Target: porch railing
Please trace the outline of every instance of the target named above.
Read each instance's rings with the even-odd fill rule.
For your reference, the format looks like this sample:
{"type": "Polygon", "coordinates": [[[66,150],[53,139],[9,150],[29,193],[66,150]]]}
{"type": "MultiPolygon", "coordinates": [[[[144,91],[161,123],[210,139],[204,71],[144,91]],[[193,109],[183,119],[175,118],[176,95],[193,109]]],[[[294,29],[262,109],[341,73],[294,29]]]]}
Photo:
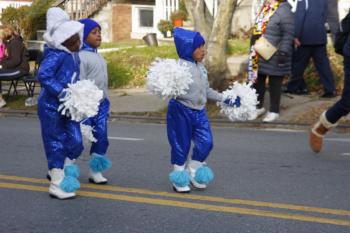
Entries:
{"type": "Polygon", "coordinates": [[[100,10],[109,0],[58,0],[52,5],[55,6],[63,6],[66,12],[70,15],[71,19],[76,20],[88,17],[94,14],[100,10]]]}

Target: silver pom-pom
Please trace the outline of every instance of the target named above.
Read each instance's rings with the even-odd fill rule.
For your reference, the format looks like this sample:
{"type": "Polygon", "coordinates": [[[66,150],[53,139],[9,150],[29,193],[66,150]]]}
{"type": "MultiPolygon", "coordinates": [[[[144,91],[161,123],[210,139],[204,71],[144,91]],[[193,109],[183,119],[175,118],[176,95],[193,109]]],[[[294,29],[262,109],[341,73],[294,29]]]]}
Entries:
{"type": "Polygon", "coordinates": [[[62,115],[69,115],[72,120],[79,122],[84,119],[95,116],[98,112],[98,108],[100,103],[100,101],[103,97],[103,91],[96,86],[93,81],[89,80],[81,80],[72,84],[68,84],[68,88],[63,89],[65,93],[64,97],[60,98],[61,104],[58,109],[62,115]]]}
{"type": "Polygon", "coordinates": [[[97,140],[94,136],[93,133],[94,129],[89,125],[86,125],[82,123],[80,123],[80,127],[82,135],[84,138],[85,139],[91,142],[97,142],[97,140]]]}
{"type": "Polygon", "coordinates": [[[193,81],[189,66],[174,59],[158,59],[151,64],[147,77],[147,87],[152,93],[157,95],[163,98],[175,98],[178,96],[186,94],[188,89],[190,85],[193,81]]]}
{"type": "Polygon", "coordinates": [[[218,102],[217,105],[221,107],[220,112],[227,116],[231,121],[244,121],[252,119],[256,113],[256,106],[258,103],[256,90],[251,87],[253,83],[252,82],[240,84],[237,81],[225,91],[223,93],[224,99],[229,99],[231,103],[237,102],[237,97],[239,97],[239,103],[231,107],[223,102],[218,102]]]}

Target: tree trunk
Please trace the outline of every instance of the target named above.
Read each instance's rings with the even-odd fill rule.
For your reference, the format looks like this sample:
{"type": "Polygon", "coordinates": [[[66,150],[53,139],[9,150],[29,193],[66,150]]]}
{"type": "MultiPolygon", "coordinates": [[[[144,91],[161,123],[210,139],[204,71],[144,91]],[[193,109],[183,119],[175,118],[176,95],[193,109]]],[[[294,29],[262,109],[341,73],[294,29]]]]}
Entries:
{"type": "Polygon", "coordinates": [[[205,0],[185,0],[185,5],[187,10],[193,19],[194,25],[195,30],[199,32],[203,35],[205,39],[208,39],[210,35],[213,23],[213,16],[211,16],[204,1],[205,0]]]}
{"type": "Polygon", "coordinates": [[[227,64],[226,63],[227,56],[226,55],[227,42],[230,34],[233,14],[236,8],[237,4],[237,0],[221,0],[219,5],[217,14],[214,20],[213,26],[207,44],[207,53],[205,63],[208,73],[209,80],[213,88],[219,90],[223,89],[222,83],[226,77],[227,64]]]}

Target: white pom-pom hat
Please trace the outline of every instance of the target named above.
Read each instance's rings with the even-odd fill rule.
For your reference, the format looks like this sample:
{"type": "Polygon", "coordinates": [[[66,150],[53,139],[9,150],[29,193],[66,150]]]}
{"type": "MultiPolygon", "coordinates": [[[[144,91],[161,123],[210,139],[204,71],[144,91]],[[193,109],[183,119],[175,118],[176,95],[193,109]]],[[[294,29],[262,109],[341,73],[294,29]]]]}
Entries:
{"type": "Polygon", "coordinates": [[[44,39],[48,46],[51,48],[63,50],[70,52],[69,50],[62,45],[62,43],[74,35],[79,34],[81,41],[81,46],[83,43],[83,33],[84,25],[76,21],[70,20],[69,15],[59,7],[53,7],[48,10],[46,16],[47,25],[46,27],[46,31],[43,36],[44,39]]]}

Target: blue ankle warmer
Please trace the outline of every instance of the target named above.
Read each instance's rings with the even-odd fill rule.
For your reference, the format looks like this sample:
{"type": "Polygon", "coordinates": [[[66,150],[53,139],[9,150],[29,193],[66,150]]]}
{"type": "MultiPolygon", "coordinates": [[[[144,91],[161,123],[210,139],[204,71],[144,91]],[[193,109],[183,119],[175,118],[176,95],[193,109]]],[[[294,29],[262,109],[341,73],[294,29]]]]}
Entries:
{"type": "Polygon", "coordinates": [[[89,162],[89,166],[92,171],[95,172],[101,172],[111,167],[111,163],[109,159],[105,156],[94,153],[93,153],[89,162]]]}

